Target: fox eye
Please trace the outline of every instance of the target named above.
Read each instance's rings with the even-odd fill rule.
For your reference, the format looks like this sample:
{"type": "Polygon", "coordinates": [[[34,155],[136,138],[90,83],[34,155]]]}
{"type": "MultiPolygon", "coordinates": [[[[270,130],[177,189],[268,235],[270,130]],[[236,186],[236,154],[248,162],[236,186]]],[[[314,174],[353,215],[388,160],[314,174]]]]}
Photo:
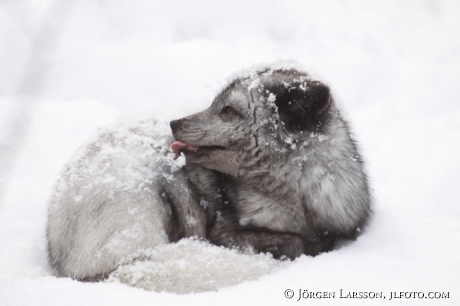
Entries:
{"type": "Polygon", "coordinates": [[[234,108],[233,108],[229,106],[225,106],[221,111],[221,114],[232,115],[238,114],[237,113],[234,108]]]}

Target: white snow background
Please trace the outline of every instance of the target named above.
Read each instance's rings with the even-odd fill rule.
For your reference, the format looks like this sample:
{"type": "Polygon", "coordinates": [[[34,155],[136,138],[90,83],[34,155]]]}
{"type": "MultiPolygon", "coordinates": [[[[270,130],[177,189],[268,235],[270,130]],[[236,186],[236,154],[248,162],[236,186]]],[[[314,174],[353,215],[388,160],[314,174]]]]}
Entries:
{"type": "Polygon", "coordinates": [[[460,178],[460,1],[429,1],[350,1],[329,0],[323,1],[201,1],[55,0],[1,0],[0,5],[0,305],[289,305],[309,303],[319,305],[460,305],[460,178]],[[350,120],[365,157],[375,196],[375,213],[372,223],[358,240],[316,257],[304,256],[256,280],[222,288],[217,291],[183,295],[147,291],[115,283],[83,283],[53,276],[47,263],[45,231],[47,206],[53,187],[64,164],[82,143],[119,117],[151,114],[170,120],[204,109],[232,73],[255,64],[279,59],[292,59],[308,67],[331,87],[350,120]],[[450,292],[450,299],[401,299],[388,301],[390,291],[450,292]],[[383,291],[388,300],[358,300],[337,298],[340,291],[383,291]],[[302,299],[297,302],[299,290],[337,292],[336,299],[302,299]],[[284,298],[285,289],[294,289],[294,299],[284,298]]]}

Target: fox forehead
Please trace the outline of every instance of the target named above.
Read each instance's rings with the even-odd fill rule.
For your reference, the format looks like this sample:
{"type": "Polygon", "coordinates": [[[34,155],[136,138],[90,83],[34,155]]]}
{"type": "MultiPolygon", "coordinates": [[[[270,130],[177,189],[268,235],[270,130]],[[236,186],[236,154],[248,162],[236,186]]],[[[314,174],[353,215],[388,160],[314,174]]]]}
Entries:
{"type": "Polygon", "coordinates": [[[236,89],[231,91],[229,96],[228,99],[232,101],[236,101],[239,102],[247,100],[247,94],[245,93],[241,90],[236,89]]]}
{"type": "Polygon", "coordinates": [[[236,110],[240,112],[240,114],[249,114],[248,110],[251,109],[250,103],[252,98],[244,91],[239,88],[230,88],[226,93],[221,95],[213,101],[212,107],[215,111],[219,111],[226,106],[231,106],[236,110]]]}

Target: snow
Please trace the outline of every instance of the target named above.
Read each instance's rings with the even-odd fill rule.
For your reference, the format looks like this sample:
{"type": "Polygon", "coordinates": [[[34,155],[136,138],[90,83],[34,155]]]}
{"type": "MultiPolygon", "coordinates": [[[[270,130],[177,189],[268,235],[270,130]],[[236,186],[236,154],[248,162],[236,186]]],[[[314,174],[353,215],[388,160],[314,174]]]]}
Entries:
{"type": "MultiPolygon", "coordinates": [[[[388,302],[394,305],[455,305],[459,304],[460,272],[458,257],[460,249],[459,195],[460,151],[460,39],[460,3],[456,1],[395,1],[273,1],[101,1],[5,0],[0,3],[0,210],[0,300],[2,305],[173,305],[244,304],[281,305],[295,303],[300,288],[313,291],[383,291],[388,300],[391,291],[450,292],[450,299],[395,299],[388,302]],[[279,268],[267,269],[259,279],[232,283],[215,291],[187,294],[148,291],[116,283],[83,283],[53,276],[47,263],[45,232],[47,207],[54,186],[64,165],[82,144],[117,119],[128,116],[158,116],[167,121],[204,109],[227,81],[251,65],[289,58],[307,66],[308,72],[329,84],[352,126],[363,152],[374,191],[375,211],[372,223],[356,242],[342,242],[334,251],[313,258],[304,256],[279,268]],[[290,300],[284,297],[285,289],[293,289],[295,296],[290,300]]],[[[240,268],[228,274],[211,267],[209,280],[198,273],[195,281],[211,280],[222,275],[238,278],[245,273],[244,255],[227,254],[230,262],[218,261],[209,264],[239,264],[240,268]]],[[[318,301],[302,299],[298,302],[326,305],[355,305],[356,300],[335,298],[318,301]]],[[[163,268],[179,269],[187,265],[187,259],[175,257],[178,263],[166,262],[163,267],[145,266],[138,270],[158,271],[163,268]]],[[[214,249],[198,245],[196,254],[212,254],[214,249]]],[[[388,303],[366,299],[364,303],[388,303]]]]}
{"type": "Polygon", "coordinates": [[[265,274],[277,271],[286,266],[287,262],[277,261],[267,254],[254,254],[253,250],[247,250],[243,253],[235,250],[214,246],[204,241],[188,238],[173,244],[161,245],[153,249],[138,252],[128,259],[126,265],[121,266],[110,275],[108,282],[127,284],[139,288],[161,292],[171,292],[184,294],[211,291],[215,291],[227,286],[238,284],[244,281],[257,279],[265,274]],[[142,260],[131,263],[131,258],[148,258],[148,260],[142,260]]]}

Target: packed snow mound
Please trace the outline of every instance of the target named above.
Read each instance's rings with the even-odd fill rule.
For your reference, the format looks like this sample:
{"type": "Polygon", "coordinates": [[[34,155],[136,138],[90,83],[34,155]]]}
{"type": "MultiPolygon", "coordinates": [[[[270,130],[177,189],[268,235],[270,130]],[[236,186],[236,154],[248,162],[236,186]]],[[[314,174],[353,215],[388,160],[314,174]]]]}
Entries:
{"type": "Polygon", "coordinates": [[[163,291],[182,294],[209,291],[216,291],[220,288],[259,278],[263,275],[276,271],[287,265],[288,262],[277,261],[269,254],[256,254],[250,249],[240,251],[212,245],[202,240],[188,238],[173,244],[164,244],[153,249],[140,251],[135,254],[110,275],[107,282],[119,282],[135,287],[158,292],[163,291]]]}

